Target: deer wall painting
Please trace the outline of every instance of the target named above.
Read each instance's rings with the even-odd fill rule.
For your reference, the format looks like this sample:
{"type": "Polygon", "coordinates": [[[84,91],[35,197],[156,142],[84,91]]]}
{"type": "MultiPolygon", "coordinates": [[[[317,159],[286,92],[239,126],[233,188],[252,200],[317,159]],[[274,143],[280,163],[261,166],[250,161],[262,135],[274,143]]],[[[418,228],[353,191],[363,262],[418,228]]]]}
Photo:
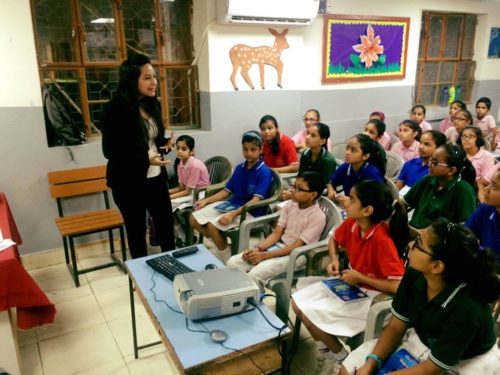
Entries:
{"type": "Polygon", "coordinates": [[[282,88],[282,80],[283,64],[280,58],[282,50],[290,47],[286,38],[289,29],[285,29],[280,33],[274,29],[268,28],[269,32],[276,37],[273,46],[265,46],[253,47],[242,44],[235,45],[230,49],[229,53],[233,69],[230,79],[233,86],[234,90],[238,90],[235,79],[239,69],[241,68],[241,75],[252,90],[255,89],[248,72],[252,65],[256,64],[259,65],[260,75],[260,80],[261,88],[265,90],[264,77],[264,69],[265,65],[269,65],[273,67],[277,70],[277,86],[282,88]]]}

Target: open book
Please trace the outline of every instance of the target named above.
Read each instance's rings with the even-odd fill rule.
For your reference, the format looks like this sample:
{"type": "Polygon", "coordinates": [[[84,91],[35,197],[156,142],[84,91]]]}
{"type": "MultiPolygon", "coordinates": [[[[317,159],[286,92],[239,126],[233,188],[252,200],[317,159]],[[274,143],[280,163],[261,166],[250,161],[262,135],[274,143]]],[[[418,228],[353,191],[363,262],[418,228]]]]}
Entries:
{"type": "Polygon", "coordinates": [[[347,303],[357,301],[368,298],[368,295],[356,286],[352,286],[340,279],[336,278],[332,278],[328,279],[325,279],[321,281],[323,287],[324,287],[331,293],[336,297],[343,301],[347,303]]]}

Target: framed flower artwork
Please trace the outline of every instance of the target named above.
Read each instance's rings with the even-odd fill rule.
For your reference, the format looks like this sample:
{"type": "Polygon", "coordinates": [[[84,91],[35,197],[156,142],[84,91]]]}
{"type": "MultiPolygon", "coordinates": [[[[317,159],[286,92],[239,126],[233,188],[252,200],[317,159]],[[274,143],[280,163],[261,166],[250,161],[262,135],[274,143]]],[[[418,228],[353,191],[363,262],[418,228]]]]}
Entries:
{"type": "Polygon", "coordinates": [[[326,14],[324,18],[323,49],[322,83],[367,81],[368,80],[404,79],[406,67],[407,48],[410,18],[377,17],[357,16],[336,15],[326,14]]]}

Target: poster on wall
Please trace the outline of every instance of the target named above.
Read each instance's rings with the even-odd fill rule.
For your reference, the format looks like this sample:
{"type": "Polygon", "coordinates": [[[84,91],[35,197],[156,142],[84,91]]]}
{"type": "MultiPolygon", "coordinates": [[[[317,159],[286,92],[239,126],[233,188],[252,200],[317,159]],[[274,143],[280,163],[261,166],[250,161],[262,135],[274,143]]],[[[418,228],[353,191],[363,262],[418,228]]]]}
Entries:
{"type": "Polygon", "coordinates": [[[322,76],[322,83],[347,82],[352,82],[373,80],[404,79],[405,75],[410,18],[378,17],[337,15],[327,14],[324,18],[322,76]]]}
{"type": "Polygon", "coordinates": [[[500,27],[492,27],[491,29],[490,36],[488,52],[488,58],[500,58],[500,27]]]}

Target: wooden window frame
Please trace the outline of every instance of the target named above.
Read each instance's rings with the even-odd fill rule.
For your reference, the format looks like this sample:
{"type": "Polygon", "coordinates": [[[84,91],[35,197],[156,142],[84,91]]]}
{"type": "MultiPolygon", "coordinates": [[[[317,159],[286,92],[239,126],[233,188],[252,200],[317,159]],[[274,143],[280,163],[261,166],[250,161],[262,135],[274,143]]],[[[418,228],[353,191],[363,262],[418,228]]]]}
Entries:
{"type": "MultiPolygon", "coordinates": [[[[158,75],[159,99],[161,100],[162,116],[165,128],[178,129],[191,129],[200,127],[199,91],[198,86],[198,71],[196,66],[191,65],[191,60],[167,61],[163,59],[164,34],[161,28],[161,5],[159,0],[154,0],[154,14],[156,21],[153,28],[157,58],[152,59],[152,65],[159,70],[158,75]],[[166,79],[166,70],[169,68],[193,70],[195,84],[190,96],[195,98],[188,103],[195,105],[190,109],[193,114],[190,124],[177,126],[169,122],[169,112],[167,96],[168,89],[166,79]]],[[[86,69],[118,69],[122,61],[126,59],[127,53],[124,25],[123,0],[109,0],[115,17],[115,30],[118,54],[118,61],[87,61],[84,49],[85,34],[83,28],[83,23],[80,11],[80,0],[66,0],[70,2],[71,13],[72,43],[75,53],[75,61],[57,62],[42,62],[37,50],[37,58],[40,82],[44,85],[44,72],[52,70],[76,70],[79,81],[80,108],[87,137],[101,133],[92,121],[90,105],[97,102],[88,98],[86,69]]],[[[35,2],[30,0],[33,23],[33,30],[36,44],[39,45],[36,24],[37,20],[36,15],[35,2]]],[[[193,5],[190,1],[189,8],[189,22],[192,26],[193,5]]],[[[190,42],[192,54],[194,52],[192,34],[190,31],[190,42]]],[[[97,100],[102,104],[108,100],[97,100]]]]}
{"type": "MultiPolygon", "coordinates": [[[[463,91],[467,93],[467,97],[462,97],[461,100],[468,103],[471,99],[472,90],[474,82],[475,61],[473,59],[473,50],[470,55],[464,58],[462,56],[465,38],[465,33],[467,17],[471,16],[475,17],[475,24],[477,27],[477,16],[472,14],[458,13],[448,13],[424,11],[422,14],[422,19],[421,24],[423,29],[420,36],[415,89],[415,103],[429,105],[439,105],[441,92],[440,88],[444,85],[450,86],[464,83],[468,86],[463,91]],[[462,17],[459,35],[458,44],[457,55],[452,57],[445,57],[445,49],[448,17],[462,17]],[[429,56],[430,36],[430,21],[431,17],[442,17],[442,21],[439,45],[439,57],[429,56]],[[426,63],[438,63],[438,68],[435,81],[431,83],[424,83],[424,71],[426,63]],[[455,63],[451,81],[441,81],[441,69],[442,63],[455,63]],[[430,103],[422,102],[423,92],[423,88],[427,86],[436,86],[436,91],[434,95],[434,100],[430,103]],[[458,74],[461,63],[471,63],[469,75],[464,81],[458,82],[458,74]]],[[[473,35],[469,36],[473,41],[475,37],[476,27],[474,27],[473,35]]]]}

